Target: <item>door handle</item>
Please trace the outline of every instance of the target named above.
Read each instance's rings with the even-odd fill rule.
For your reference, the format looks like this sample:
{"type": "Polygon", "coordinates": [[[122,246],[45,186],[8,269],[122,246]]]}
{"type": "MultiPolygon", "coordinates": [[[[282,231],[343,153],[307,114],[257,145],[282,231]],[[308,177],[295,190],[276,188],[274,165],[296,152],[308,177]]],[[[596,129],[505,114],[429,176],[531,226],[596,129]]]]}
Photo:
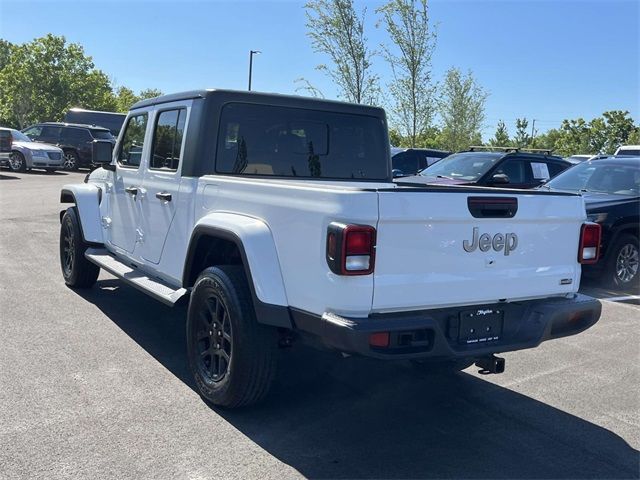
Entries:
{"type": "Polygon", "coordinates": [[[159,199],[166,202],[170,202],[172,200],[172,196],[171,193],[165,192],[157,192],[155,196],[159,199]]]}
{"type": "Polygon", "coordinates": [[[138,189],[139,188],[131,186],[133,187],[128,187],[124,189],[126,193],[135,196],[138,194],[138,189]]]}

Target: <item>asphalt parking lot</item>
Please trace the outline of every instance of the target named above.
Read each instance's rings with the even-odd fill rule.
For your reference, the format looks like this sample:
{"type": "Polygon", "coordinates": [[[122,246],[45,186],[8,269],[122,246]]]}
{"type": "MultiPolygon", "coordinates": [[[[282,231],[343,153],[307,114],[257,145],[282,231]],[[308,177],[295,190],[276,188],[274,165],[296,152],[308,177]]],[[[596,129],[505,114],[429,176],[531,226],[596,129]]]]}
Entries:
{"type": "Polygon", "coordinates": [[[640,307],[632,292],[609,292],[589,284],[584,291],[605,298],[625,297],[622,302],[604,300],[603,317],[595,327],[578,336],[549,342],[534,350],[506,354],[506,373],[495,376],[481,376],[472,368],[449,377],[428,377],[404,365],[380,362],[299,348],[283,350],[277,381],[265,404],[249,409],[230,412],[211,409],[194,392],[185,361],[184,307],[168,308],[102,273],[97,286],[87,291],[72,291],[63,284],[58,261],[59,189],[65,183],[81,182],[85,173],[15,174],[3,170],[0,179],[0,478],[275,478],[640,478],[640,307]]]}

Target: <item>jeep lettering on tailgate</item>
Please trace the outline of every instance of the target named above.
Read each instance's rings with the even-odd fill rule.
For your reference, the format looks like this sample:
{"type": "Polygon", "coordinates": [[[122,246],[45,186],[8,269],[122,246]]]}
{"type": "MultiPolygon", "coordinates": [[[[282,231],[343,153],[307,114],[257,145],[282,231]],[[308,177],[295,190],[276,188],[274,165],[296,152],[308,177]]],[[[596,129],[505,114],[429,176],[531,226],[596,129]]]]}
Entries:
{"type": "Polygon", "coordinates": [[[464,250],[470,253],[474,251],[478,248],[483,252],[488,252],[492,247],[496,252],[504,250],[504,255],[507,256],[518,247],[518,236],[514,233],[509,233],[505,234],[497,233],[492,238],[489,234],[485,233],[479,236],[479,228],[474,226],[472,240],[464,240],[463,245],[464,250]]]}

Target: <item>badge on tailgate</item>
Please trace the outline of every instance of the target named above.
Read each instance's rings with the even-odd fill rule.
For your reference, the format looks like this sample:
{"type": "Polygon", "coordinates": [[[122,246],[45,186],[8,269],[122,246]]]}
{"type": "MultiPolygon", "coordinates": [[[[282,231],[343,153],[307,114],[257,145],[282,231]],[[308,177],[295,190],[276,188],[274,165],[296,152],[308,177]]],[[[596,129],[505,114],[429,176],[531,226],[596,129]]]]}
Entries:
{"type": "Polygon", "coordinates": [[[459,333],[458,342],[464,344],[484,343],[499,340],[502,334],[504,311],[495,309],[480,309],[476,310],[466,311],[460,313],[459,322],[459,333]]]}

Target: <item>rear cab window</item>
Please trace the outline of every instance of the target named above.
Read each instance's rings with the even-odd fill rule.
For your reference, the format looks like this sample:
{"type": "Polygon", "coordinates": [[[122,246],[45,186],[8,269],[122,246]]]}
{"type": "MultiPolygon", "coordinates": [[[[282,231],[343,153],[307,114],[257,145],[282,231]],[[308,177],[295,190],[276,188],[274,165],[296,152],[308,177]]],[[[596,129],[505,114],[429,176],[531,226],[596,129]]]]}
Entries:
{"type": "Polygon", "coordinates": [[[338,113],[319,110],[239,103],[230,103],[222,107],[215,164],[215,173],[223,174],[346,180],[387,181],[389,175],[388,146],[382,141],[385,137],[383,123],[378,117],[338,113]]]}
{"type": "Polygon", "coordinates": [[[117,161],[120,166],[127,168],[138,168],[141,162],[144,146],[148,116],[148,112],[132,115],[126,123],[125,130],[117,155],[117,161]]]}

